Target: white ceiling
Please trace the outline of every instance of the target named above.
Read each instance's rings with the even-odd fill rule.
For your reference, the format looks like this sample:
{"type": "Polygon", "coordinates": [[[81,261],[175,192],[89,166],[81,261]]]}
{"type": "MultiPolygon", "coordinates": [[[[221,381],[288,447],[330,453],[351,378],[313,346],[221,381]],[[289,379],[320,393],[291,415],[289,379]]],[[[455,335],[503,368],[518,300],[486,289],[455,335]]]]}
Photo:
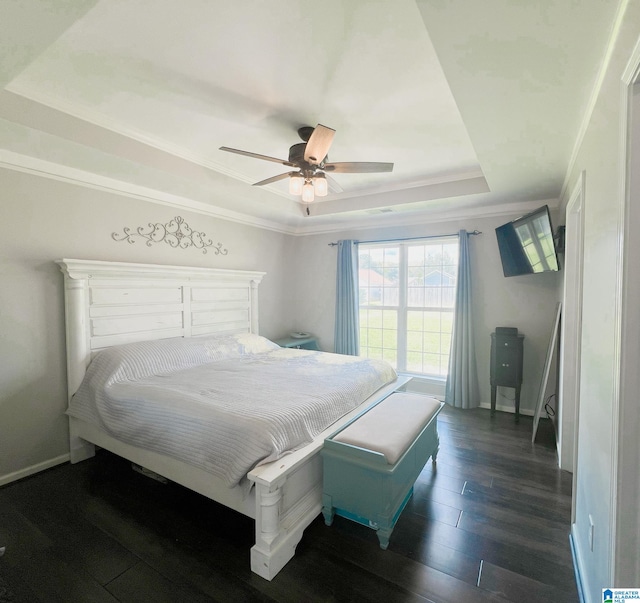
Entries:
{"type": "Polygon", "coordinates": [[[235,0],[77,0],[73,2],[2,0],[0,16],[0,165],[66,178],[292,232],[310,232],[368,220],[390,219],[389,209],[406,221],[425,215],[510,211],[542,200],[557,201],[615,19],[617,0],[540,0],[526,3],[514,0],[326,0],[320,3],[303,0],[235,0]],[[219,151],[221,145],[287,159],[289,146],[298,143],[297,127],[319,123],[337,130],[330,153],[331,161],[394,161],[393,173],[333,175],[345,192],[314,201],[308,217],[282,181],[261,188],[250,184],[289,170],[282,165],[219,151]]]}

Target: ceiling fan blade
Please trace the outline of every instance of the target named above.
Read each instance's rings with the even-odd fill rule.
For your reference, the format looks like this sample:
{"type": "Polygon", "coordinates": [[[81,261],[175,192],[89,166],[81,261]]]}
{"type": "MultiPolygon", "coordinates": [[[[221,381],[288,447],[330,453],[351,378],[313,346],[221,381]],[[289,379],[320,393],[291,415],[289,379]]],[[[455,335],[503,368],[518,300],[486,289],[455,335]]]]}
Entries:
{"type": "Polygon", "coordinates": [[[292,167],[295,167],[295,165],[289,161],[255,153],[222,146],[219,150],[255,158],[273,162],[292,167]]]}
{"type": "Polygon", "coordinates": [[[337,181],[329,176],[325,175],[326,181],[327,179],[328,188],[329,192],[336,194],[338,194],[344,192],[344,190],[337,181]]]}
{"type": "Polygon", "coordinates": [[[304,160],[312,165],[319,165],[327,155],[335,134],[335,130],[322,125],[318,124],[312,133],[306,145],[305,149],[304,160]]]}
{"type": "Polygon", "coordinates": [[[294,172],[289,172],[282,174],[254,183],[252,186],[261,186],[269,184],[281,180],[290,176],[290,175],[296,173],[294,172]]]}
{"type": "Polygon", "coordinates": [[[394,163],[370,162],[339,162],[324,165],[322,169],[327,172],[336,173],[368,173],[391,172],[393,169],[394,163]]]}

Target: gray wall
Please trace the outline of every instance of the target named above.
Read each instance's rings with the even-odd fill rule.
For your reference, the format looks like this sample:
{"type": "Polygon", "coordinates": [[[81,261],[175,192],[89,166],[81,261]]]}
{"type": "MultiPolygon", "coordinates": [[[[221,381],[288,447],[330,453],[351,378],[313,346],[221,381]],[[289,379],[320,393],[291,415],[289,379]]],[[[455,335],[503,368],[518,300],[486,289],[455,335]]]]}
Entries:
{"type": "MultiPolygon", "coordinates": [[[[522,214],[513,214],[490,218],[483,218],[390,228],[359,230],[355,229],[338,233],[300,237],[295,241],[295,251],[290,261],[290,273],[296,277],[291,287],[293,304],[292,311],[294,328],[318,335],[322,350],[333,351],[336,263],[337,247],[329,247],[327,243],[341,239],[373,240],[400,237],[426,236],[456,233],[461,227],[470,232],[476,229],[484,233],[470,238],[472,261],[475,312],[474,327],[477,352],[477,365],[483,405],[490,405],[489,369],[490,333],[498,326],[515,326],[525,337],[525,361],[521,405],[523,412],[533,414],[538,396],[541,376],[554,320],[556,304],[560,297],[561,273],[553,273],[504,278],[502,271],[494,228],[522,214]]],[[[496,403],[512,410],[514,390],[507,388],[499,388],[501,395],[496,403]]],[[[440,393],[436,387],[431,393],[440,393]]]]}
{"type": "MultiPolygon", "coordinates": [[[[333,350],[336,250],[326,244],[340,237],[371,238],[455,233],[460,228],[483,230],[485,234],[471,239],[474,262],[474,285],[477,308],[475,323],[479,375],[484,405],[489,404],[489,333],[497,326],[517,326],[525,336],[525,371],[522,398],[523,412],[532,412],[538,395],[539,381],[557,295],[558,274],[503,278],[493,228],[515,216],[419,226],[357,230],[337,234],[294,237],[104,192],[15,171],[0,170],[0,201],[3,219],[0,223],[0,333],[0,484],[63,461],[68,451],[67,441],[64,318],[62,276],[54,261],[63,257],[72,258],[260,270],[268,273],[260,286],[260,326],[262,335],[275,339],[293,330],[307,330],[318,334],[322,349],[333,350]],[[166,222],[179,214],[194,228],[202,231],[228,249],[227,256],[171,248],[164,244],[147,247],[141,240],[134,244],[113,241],[110,233],[158,222],[166,222]]],[[[497,403],[512,409],[513,390],[506,390],[497,403]]]]}
{"type": "Polygon", "coordinates": [[[0,484],[61,461],[68,452],[66,409],[66,371],[62,275],[54,261],[63,258],[71,258],[258,270],[267,272],[260,287],[260,326],[262,335],[275,338],[289,331],[286,263],[293,241],[289,236],[146,202],[18,172],[0,169],[0,283],[0,484]],[[205,254],[195,249],[174,249],[163,243],[148,247],[140,241],[133,244],[113,241],[111,232],[122,233],[123,227],[135,228],[153,222],[166,222],[178,215],[182,216],[191,227],[204,232],[228,249],[228,256],[205,254]]]}
{"type": "MultiPolygon", "coordinates": [[[[618,473],[617,430],[627,427],[619,424],[618,403],[620,376],[620,255],[625,202],[622,181],[626,150],[620,126],[623,88],[622,76],[637,44],[640,20],[640,0],[630,0],[628,4],[603,82],[568,180],[568,196],[583,170],[585,174],[584,221],[584,272],[578,443],[576,472],[574,542],[588,601],[601,601],[601,588],[637,583],[640,576],[632,569],[638,567],[639,515],[636,505],[619,509],[616,519],[616,479],[622,483],[629,477],[618,473]],[[589,543],[590,517],[594,526],[593,549],[589,543]],[[614,554],[617,546],[619,556],[616,564],[614,554]]],[[[637,392],[633,392],[631,404],[635,409],[635,425],[638,425],[637,392]]],[[[637,453],[629,468],[637,484],[637,453]]],[[[637,307],[634,325],[625,325],[637,334],[637,307]]],[[[637,171],[637,157],[630,169],[637,171]]],[[[628,276],[637,280],[637,273],[628,276]]]]}

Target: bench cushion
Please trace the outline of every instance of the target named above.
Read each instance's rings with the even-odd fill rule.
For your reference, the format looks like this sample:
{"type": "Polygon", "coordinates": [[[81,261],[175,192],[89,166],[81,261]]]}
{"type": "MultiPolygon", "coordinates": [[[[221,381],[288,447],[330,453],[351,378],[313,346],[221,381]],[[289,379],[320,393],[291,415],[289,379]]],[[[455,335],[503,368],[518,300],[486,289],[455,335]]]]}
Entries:
{"type": "Polygon", "coordinates": [[[402,455],[413,442],[425,426],[440,408],[441,402],[433,398],[423,395],[398,392],[392,394],[349,425],[331,439],[381,453],[385,456],[387,463],[394,465],[402,455]]]}

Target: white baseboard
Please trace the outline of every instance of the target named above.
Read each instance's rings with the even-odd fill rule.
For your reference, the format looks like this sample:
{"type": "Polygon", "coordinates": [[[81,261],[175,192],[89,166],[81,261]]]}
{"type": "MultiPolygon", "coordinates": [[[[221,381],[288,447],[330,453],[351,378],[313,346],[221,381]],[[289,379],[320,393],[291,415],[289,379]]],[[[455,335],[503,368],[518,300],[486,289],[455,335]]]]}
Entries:
{"type": "Polygon", "coordinates": [[[70,455],[67,453],[48,460],[2,476],[0,476],[0,486],[2,486],[50,468],[68,461],[70,460],[70,455]]]}
{"type": "MultiPolygon", "coordinates": [[[[496,404],[496,410],[510,413],[515,414],[515,409],[513,404],[509,405],[496,404]]],[[[529,409],[525,409],[521,408],[520,411],[520,415],[534,416],[534,411],[529,409]]],[[[491,407],[490,403],[486,402],[480,404],[480,408],[488,409],[492,408],[491,407]]]]}
{"type": "Polygon", "coordinates": [[[590,603],[590,599],[587,593],[584,589],[584,585],[582,580],[583,572],[583,566],[574,536],[575,524],[571,525],[571,530],[569,538],[576,582],[580,603],[590,603]]]}
{"type": "MultiPolygon", "coordinates": [[[[437,379],[433,379],[405,374],[407,376],[411,377],[411,381],[404,386],[403,391],[419,393],[432,396],[444,402],[445,394],[446,380],[437,379]]],[[[515,414],[515,406],[513,400],[507,400],[506,404],[496,403],[496,410],[515,414]]],[[[534,411],[530,409],[520,408],[520,414],[527,416],[534,416],[534,411]]],[[[480,408],[487,409],[491,409],[490,402],[480,403],[480,408]]]]}

